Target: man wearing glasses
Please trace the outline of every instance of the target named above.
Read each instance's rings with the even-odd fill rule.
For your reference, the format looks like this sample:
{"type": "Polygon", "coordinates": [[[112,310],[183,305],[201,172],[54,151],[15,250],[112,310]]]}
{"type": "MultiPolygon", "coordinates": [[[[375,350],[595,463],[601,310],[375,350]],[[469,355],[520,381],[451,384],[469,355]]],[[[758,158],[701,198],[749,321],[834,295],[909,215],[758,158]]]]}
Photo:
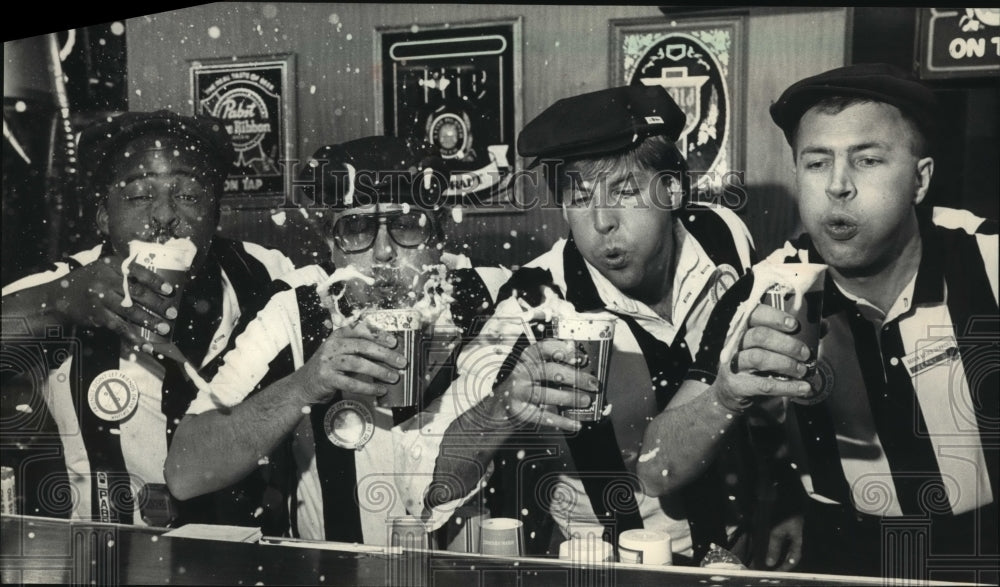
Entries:
{"type": "Polygon", "coordinates": [[[279,282],[279,290],[239,337],[210,386],[191,405],[176,434],[164,473],[172,493],[186,500],[237,481],[270,455],[291,449],[296,465],[296,489],[291,493],[292,535],[306,539],[385,544],[387,519],[406,516],[405,505],[394,494],[394,428],[442,392],[451,381],[462,331],[469,333],[477,315],[490,312],[499,287],[510,275],[504,268],[470,268],[466,259],[443,253],[442,209],[434,207],[443,186],[440,161],[403,140],[389,137],[370,137],[319,149],[301,176],[316,186],[314,217],[330,248],[333,270],[315,265],[298,270],[279,282]],[[415,308],[430,316],[432,337],[427,370],[419,375],[427,384],[420,406],[382,408],[377,401],[399,378],[408,361],[396,336],[359,319],[364,309],[415,308]],[[447,345],[438,343],[449,332],[447,345]]]}

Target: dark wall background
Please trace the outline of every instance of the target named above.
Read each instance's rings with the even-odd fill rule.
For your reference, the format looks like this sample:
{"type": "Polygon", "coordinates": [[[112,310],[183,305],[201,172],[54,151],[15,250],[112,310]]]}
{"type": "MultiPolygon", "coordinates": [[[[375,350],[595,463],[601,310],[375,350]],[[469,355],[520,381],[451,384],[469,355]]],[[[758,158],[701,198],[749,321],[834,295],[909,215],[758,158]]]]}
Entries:
{"type": "MultiPolygon", "coordinates": [[[[378,133],[381,108],[376,104],[375,79],[381,68],[375,54],[375,27],[403,27],[521,17],[522,21],[522,120],[528,121],[559,98],[608,87],[609,19],[633,18],[665,23],[692,17],[691,8],[661,10],[654,6],[581,6],[474,4],[413,4],[235,3],[207,4],[128,20],[128,72],[130,108],[144,110],[166,107],[190,113],[189,60],[295,52],[297,59],[298,158],[309,157],[319,146],[378,133]],[[218,37],[208,35],[209,27],[217,27],[218,37]]],[[[782,136],[765,113],[772,99],[796,79],[846,63],[847,10],[843,8],[791,8],[753,7],[739,10],[747,15],[745,96],[747,117],[743,142],[749,203],[742,213],[761,249],[770,251],[797,228],[797,212],[792,201],[791,158],[782,136]]],[[[462,224],[450,228],[455,249],[513,266],[538,255],[567,232],[559,210],[534,209],[522,213],[466,215],[462,224]]],[[[323,249],[293,214],[281,226],[274,223],[268,210],[233,210],[223,216],[223,232],[285,249],[299,260],[313,260],[312,254],[323,249]]]]}
{"type": "MultiPolygon", "coordinates": [[[[935,155],[935,173],[927,200],[928,204],[966,208],[980,215],[995,219],[1000,217],[1000,121],[1000,76],[969,79],[925,80],[935,93],[942,107],[940,125],[943,130],[935,155]]],[[[917,71],[919,8],[859,7],[853,9],[851,43],[851,62],[888,62],[906,70],[917,71]]]]}

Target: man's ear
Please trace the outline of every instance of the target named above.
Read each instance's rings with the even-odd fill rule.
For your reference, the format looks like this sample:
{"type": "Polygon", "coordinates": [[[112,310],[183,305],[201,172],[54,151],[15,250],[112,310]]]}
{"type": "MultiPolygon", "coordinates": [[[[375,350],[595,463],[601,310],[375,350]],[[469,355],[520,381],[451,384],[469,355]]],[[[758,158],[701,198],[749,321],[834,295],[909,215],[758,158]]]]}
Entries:
{"type": "Polygon", "coordinates": [[[914,200],[915,205],[920,204],[927,194],[933,174],[934,168],[934,159],[931,157],[925,157],[918,160],[916,168],[917,178],[917,187],[914,200]]]}
{"type": "Polygon", "coordinates": [[[96,223],[101,233],[105,236],[109,236],[109,219],[106,204],[103,202],[98,205],[96,216],[96,223]]]}

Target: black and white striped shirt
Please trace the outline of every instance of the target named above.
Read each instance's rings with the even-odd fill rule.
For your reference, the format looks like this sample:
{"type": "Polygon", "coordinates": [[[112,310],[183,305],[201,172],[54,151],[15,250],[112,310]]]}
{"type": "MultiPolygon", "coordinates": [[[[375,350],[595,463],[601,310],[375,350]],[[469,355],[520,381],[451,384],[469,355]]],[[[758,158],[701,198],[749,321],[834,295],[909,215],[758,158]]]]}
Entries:
{"type": "MultiPolygon", "coordinates": [[[[937,209],[918,213],[923,252],[916,275],[885,315],[866,300],[849,296],[827,277],[823,311],[825,327],[818,354],[817,383],[829,398],[812,406],[789,404],[787,423],[799,430],[793,445],[797,452],[796,463],[808,494],[820,502],[852,505],[859,512],[875,516],[958,515],[997,501],[998,472],[998,324],[998,238],[995,224],[961,211],[937,209]]],[[[687,379],[712,383],[736,309],[749,297],[754,276],[750,272],[722,298],[706,329],[703,346],[687,379]]],[[[807,234],[768,257],[773,263],[822,262],[807,234]]]]}

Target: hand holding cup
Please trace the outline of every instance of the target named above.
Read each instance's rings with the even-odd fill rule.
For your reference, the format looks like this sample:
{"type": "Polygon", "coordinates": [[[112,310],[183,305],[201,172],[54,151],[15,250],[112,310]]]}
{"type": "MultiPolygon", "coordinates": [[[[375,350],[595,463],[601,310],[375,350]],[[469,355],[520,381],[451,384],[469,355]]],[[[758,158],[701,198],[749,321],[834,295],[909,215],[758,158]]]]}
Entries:
{"type": "Polygon", "coordinates": [[[579,421],[555,413],[560,408],[588,408],[600,388],[598,377],[578,372],[578,367],[585,365],[591,358],[572,341],[553,339],[547,339],[535,343],[524,349],[509,377],[494,388],[494,396],[502,403],[507,415],[514,425],[523,426],[545,425],[572,432],[580,429],[579,421]]]}
{"type": "Polygon", "coordinates": [[[133,264],[129,265],[127,277],[122,273],[123,258],[114,255],[110,255],[72,271],[64,277],[53,283],[55,294],[51,303],[71,324],[110,329],[120,335],[130,346],[142,347],[147,341],[140,331],[144,328],[166,333],[170,332],[171,326],[169,321],[176,318],[179,299],[174,287],[150,269],[133,264]],[[131,301],[126,304],[121,303],[127,298],[131,301]]]}
{"type": "Polygon", "coordinates": [[[813,392],[810,383],[800,380],[809,372],[807,363],[811,354],[809,347],[792,335],[800,329],[795,317],[779,309],[760,303],[751,313],[747,329],[743,334],[728,364],[720,364],[715,387],[720,403],[735,411],[743,411],[755,397],[804,397],[813,392]]]}
{"type": "Polygon", "coordinates": [[[341,392],[372,396],[381,396],[387,393],[389,385],[397,383],[400,379],[399,370],[407,366],[407,358],[397,350],[398,340],[394,334],[374,327],[364,321],[359,321],[337,329],[328,337],[313,356],[294,375],[302,383],[298,387],[303,390],[304,399],[307,404],[325,403],[341,392]]]}

